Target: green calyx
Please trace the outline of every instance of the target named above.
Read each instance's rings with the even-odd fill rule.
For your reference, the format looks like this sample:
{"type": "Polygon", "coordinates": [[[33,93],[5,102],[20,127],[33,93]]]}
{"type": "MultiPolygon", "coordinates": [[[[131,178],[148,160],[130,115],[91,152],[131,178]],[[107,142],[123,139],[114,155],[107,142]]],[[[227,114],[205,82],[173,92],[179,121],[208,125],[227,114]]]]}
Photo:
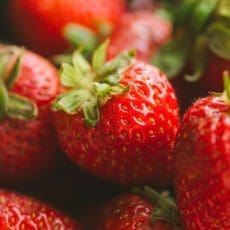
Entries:
{"type": "Polygon", "coordinates": [[[69,91],[62,94],[57,97],[53,104],[53,110],[61,110],[69,114],[74,114],[80,111],[83,111],[85,123],[90,126],[94,126],[98,123],[100,118],[99,113],[99,107],[104,104],[114,95],[119,95],[126,92],[129,88],[128,86],[124,86],[119,83],[121,77],[121,73],[132,63],[134,52],[132,51],[127,51],[122,53],[110,61],[106,62],[106,53],[108,45],[108,41],[106,41],[96,49],[92,57],[92,67],[90,64],[81,54],[78,50],[73,53],[72,64],[63,63],[61,69],[61,81],[64,86],[69,88],[69,91]]]}
{"type": "Polygon", "coordinates": [[[181,229],[181,226],[180,221],[178,215],[177,207],[174,200],[170,197],[168,192],[159,193],[150,187],[146,186],[145,186],[143,190],[136,188],[133,189],[133,193],[145,198],[151,202],[153,203],[154,208],[151,220],[152,224],[153,224],[159,220],[161,220],[165,222],[168,222],[172,228],[172,229],[177,230],[181,229]]]}
{"type": "Polygon", "coordinates": [[[218,7],[216,9],[216,15],[217,15],[221,17],[229,18],[230,16],[230,1],[228,0],[219,0],[218,7]]]}
{"type": "Polygon", "coordinates": [[[60,66],[63,62],[67,63],[71,63],[72,61],[72,51],[76,49],[80,50],[84,57],[85,57],[89,60],[92,56],[93,52],[100,43],[100,42],[106,38],[111,34],[112,30],[112,28],[110,24],[106,22],[102,21],[102,22],[98,23],[96,27],[96,31],[94,31],[82,25],[75,23],[70,23],[65,26],[63,30],[63,35],[66,41],[70,44],[71,48],[69,52],[63,54],[55,55],[53,58],[54,63],[60,66]]]}
{"type": "Polygon", "coordinates": [[[225,59],[230,60],[230,0],[181,0],[181,3],[175,6],[173,18],[174,32],[174,38],[159,50],[158,54],[152,58],[152,63],[156,65],[164,71],[169,78],[173,78],[178,76],[178,74],[182,72],[188,64],[192,67],[192,73],[186,74],[185,80],[190,81],[195,81],[199,80],[203,73],[208,62],[208,50],[210,50],[218,56],[225,59]]]}
{"type": "Polygon", "coordinates": [[[227,71],[226,70],[223,74],[224,89],[223,96],[224,100],[229,104],[230,104],[230,73],[227,71]]]}
{"type": "Polygon", "coordinates": [[[8,46],[1,48],[0,53],[0,119],[7,117],[19,119],[30,119],[36,117],[38,112],[36,105],[31,101],[26,98],[16,94],[9,92],[10,89],[14,83],[17,77],[20,70],[22,56],[23,54],[23,50],[16,47],[11,46],[8,46]]]}
{"type": "Polygon", "coordinates": [[[72,23],[70,24],[68,24],[64,29],[63,33],[65,38],[74,48],[75,49],[81,47],[83,55],[85,56],[88,57],[92,54],[93,51],[96,47],[99,41],[97,36],[94,32],[87,28],[81,25],[72,23]]]}
{"type": "Polygon", "coordinates": [[[222,58],[230,61],[230,17],[229,20],[218,20],[210,25],[207,30],[207,35],[208,39],[207,40],[210,50],[218,56],[222,58]]]}
{"type": "Polygon", "coordinates": [[[228,0],[219,0],[212,19],[208,25],[206,31],[207,42],[210,50],[218,56],[225,59],[230,60],[230,1],[228,0]]]}

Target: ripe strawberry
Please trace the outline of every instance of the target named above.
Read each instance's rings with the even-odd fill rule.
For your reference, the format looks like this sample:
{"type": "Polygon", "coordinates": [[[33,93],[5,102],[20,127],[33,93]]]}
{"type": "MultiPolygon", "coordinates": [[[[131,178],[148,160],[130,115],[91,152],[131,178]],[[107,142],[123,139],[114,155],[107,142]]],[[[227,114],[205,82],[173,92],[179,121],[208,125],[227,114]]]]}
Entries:
{"type": "Polygon", "coordinates": [[[62,213],[43,203],[27,196],[18,194],[10,191],[4,190],[0,190],[0,230],[19,229],[27,229],[33,230],[40,229],[44,230],[53,229],[78,230],[82,228],[73,220],[68,217],[62,213]]]}
{"type": "Polygon", "coordinates": [[[108,57],[113,58],[122,51],[131,49],[135,48],[137,52],[137,59],[144,61],[149,61],[153,54],[158,50],[160,46],[167,42],[171,36],[172,28],[170,22],[155,14],[151,12],[147,11],[139,11],[125,14],[116,28],[110,38],[111,42],[108,51],[108,57]]]}
{"type": "Polygon", "coordinates": [[[0,166],[0,183],[12,184],[16,183],[25,182],[39,177],[53,167],[57,157],[57,147],[56,140],[51,123],[50,114],[50,104],[59,92],[59,87],[60,83],[58,74],[55,68],[47,61],[41,57],[27,50],[21,55],[19,49],[13,46],[0,46],[1,60],[1,66],[6,66],[5,71],[1,67],[0,82],[0,166]]]}
{"type": "Polygon", "coordinates": [[[95,52],[93,56],[93,68],[91,68],[88,62],[76,51],[73,57],[73,65],[63,64],[62,73],[62,82],[65,86],[73,88],[70,91],[58,97],[54,105],[54,118],[60,144],[62,148],[71,160],[94,174],[115,182],[125,185],[142,184],[154,184],[158,186],[170,184],[172,177],[172,152],[174,144],[174,140],[179,124],[177,101],[173,89],[162,72],[152,66],[136,61],[132,63],[131,52],[125,52],[109,62],[105,63],[106,49],[108,43],[104,43],[95,52]]]}
{"type": "Polygon", "coordinates": [[[185,229],[193,230],[204,229],[230,229],[230,212],[229,208],[230,202],[230,138],[230,118],[229,114],[230,108],[230,84],[228,83],[224,96],[212,96],[200,99],[194,103],[191,107],[185,114],[177,138],[175,152],[175,184],[178,208],[185,229]]]}
{"type": "Polygon", "coordinates": [[[106,25],[109,27],[113,28],[124,11],[125,0],[119,0],[114,1],[102,0],[98,1],[92,0],[65,0],[67,1],[59,0],[9,0],[8,15],[13,39],[16,35],[16,40],[22,44],[43,55],[50,55],[65,52],[67,45],[63,37],[63,28],[70,23],[76,23],[88,27],[96,32],[100,30],[100,26],[106,25]]]}
{"type": "Polygon", "coordinates": [[[178,229],[179,222],[176,216],[176,208],[174,202],[170,199],[159,194],[150,188],[146,186],[144,191],[137,195],[129,193],[118,196],[112,199],[104,208],[98,209],[101,210],[100,214],[96,211],[100,215],[95,223],[87,223],[89,227],[85,229],[108,230],[169,230],[178,229]]]}

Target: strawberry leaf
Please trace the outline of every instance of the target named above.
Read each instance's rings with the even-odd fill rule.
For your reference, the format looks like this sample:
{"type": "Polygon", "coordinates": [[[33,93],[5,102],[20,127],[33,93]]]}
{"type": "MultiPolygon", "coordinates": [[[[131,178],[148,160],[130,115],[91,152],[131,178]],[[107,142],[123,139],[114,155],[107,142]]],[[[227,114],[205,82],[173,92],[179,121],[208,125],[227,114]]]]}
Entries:
{"type": "Polygon", "coordinates": [[[10,55],[9,55],[5,53],[0,53],[0,77],[3,81],[5,78],[5,73],[7,66],[8,62],[9,64],[10,59],[10,55]]]}
{"type": "Polygon", "coordinates": [[[70,54],[61,54],[59,55],[55,55],[52,57],[52,61],[57,65],[59,66],[63,63],[66,63],[71,64],[72,62],[72,56],[74,55],[70,54]]]}
{"type": "Polygon", "coordinates": [[[189,18],[190,23],[189,25],[191,34],[193,35],[199,33],[204,27],[207,23],[210,18],[210,17],[215,10],[217,5],[219,1],[217,0],[203,0],[198,2],[194,8],[192,13],[190,19],[189,18]]]}
{"type": "Polygon", "coordinates": [[[195,0],[186,0],[179,4],[175,10],[174,21],[174,29],[177,30],[185,25],[188,21],[197,1],[195,0]]]}
{"type": "Polygon", "coordinates": [[[8,89],[12,86],[15,81],[17,76],[18,76],[20,70],[22,59],[24,53],[24,49],[23,48],[21,49],[17,49],[18,52],[15,63],[13,67],[5,80],[5,84],[8,89]]]}
{"type": "Polygon", "coordinates": [[[113,85],[117,84],[119,82],[121,74],[128,66],[130,66],[133,61],[133,57],[135,56],[135,51],[133,50],[128,50],[130,51],[125,51],[120,54],[116,57],[110,61],[107,62],[100,70],[98,74],[100,78],[101,81],[113,85]]]}
{"type": "Polygon", "coordinates": [[[56,110],[62,110],[70,114],[76,114],[79,109],[90,97],[89,92],[86,90],[72,90],[60,95],[55,101],[53,105],[53,108],[56,110]]]}
{"type": "Polygon", "coordinates": [[[105,21],[101,21],[103,22],[98,23],[97,27],[97,31],[100,37],[100,38],[104,38],[108,37],[111,33],[113,29],[112,25],[109,23],[105,21]]]}
{"type": "Polygon", "coordinates": [[[66,39],[68,41],[75,47],[83,46],[84,52],[88,53],[92,53],[92,52],[95,48],[98,42],[97,36],[90,30],[87,28],[83,26],[78,24],[70,23],[64,28],[63,32],[64,36],[66,39]]]}
{"type": "Polygon", "coordinates": [[[79,80],[82,78],[82,74],[81,73],[78,69],[73,67],[72,65],[65,63],[62,64],[61,73],[61,84],[62,82],[63,86],[70,87],[77,87],[78,85],[79,80]]]}
{"type": "Polygon", "coordinates": [[[0,119],[1,119],[5,116],[7,108],[8,98],[8,93],[6,88],[0,79],[0,119]]]}
{"type": "Polygon", "coordinates": [[[223,17],[230,18],[230,1],[228,0],[222,0],[218,2],[220,3],[219,4],[217,8],[216,13],[217,15],[223,17]]]}
{"type": "Polygon", "coordinates": [[[108,75],[105,79],[104,77],[103,82],[108,83],[110,85],[116,85],[120,80],[120,75],[117,73],[113,73],[115,74],[108,75]]]}
{"type": "Polygon", "coordinates": [[[230,75],[228,71],[225,71],[223,74],[224,87],[225,91],[224,91],[226,94],[226,98],[227,96],[226,100],[229,104],[230,100],[230,75]]]}
{"type": "Polygon", "coordinates": [[[102,97],[109,93],[111,89],[111,86],[110,85],[105,83],[100,83],[97,82],[93,83],[93,89],[95,92],[97,96],[102,97]]]}
{"type": "Polygon", "coordinates": [[[91,69],[91,67],[89,63],[78,50],[74,52],[72,62],[73,62],[73,66],[80,71],[82,75],[83,75],[90,71],[91,69]]]}
{"type": "Polygon", "coordinates": [[[83,109],[85,123],[90,126],[94,126],[98,123],[99,119],[99,115],[98,102],[97,98],[93,98],[93,99],[84,104],[83,109]]]}
{"type": "Polygon", "coordinates": [[[120,84],[116,85],[111,87],[111,91],[110,94],[113,95],[119,95],[123,93],[128,92],[130,88],[129,86],[124,86],[120,84]]]}
{"type": "Polygon", "coordinates": [[[7,106],[7,110],[6,112],[8,117],[15,118],[23,120],[32,119],[38,115],[38,112],[36,104],[24,97],[11,93],[9,93],[9,96],[7,106]]]}
{"type": "Polygon", "coordinates": [[[226,59],[230,60],[230,23],[222,21],[220,22],[218,22],[212,23],[208,29],[207,34],[207,39],[209,47],[215,54],[225,59],[226,59]]]}
{"type": "Polygon", "coordinates": [[[105,62],[106,58],[107,49],[109,44],[109,41],[107,40],[99,46],[95,51],[93,54],[92,60],[92,64],[93,68],[97,74],[99,71],[103,66],[105,62]]]}
{"type": "Polygon", "coordinates": [[[186,62],[188,58],[190,43],[189,38],[188,40],[186,37],[176,38],[167,43],[167,44],[160,49],[158,53],[154,55],[151,62],[162,70],[166,75],[169,79],[170,79],[174,77],[182,71],[185,66],[186,62]]]}

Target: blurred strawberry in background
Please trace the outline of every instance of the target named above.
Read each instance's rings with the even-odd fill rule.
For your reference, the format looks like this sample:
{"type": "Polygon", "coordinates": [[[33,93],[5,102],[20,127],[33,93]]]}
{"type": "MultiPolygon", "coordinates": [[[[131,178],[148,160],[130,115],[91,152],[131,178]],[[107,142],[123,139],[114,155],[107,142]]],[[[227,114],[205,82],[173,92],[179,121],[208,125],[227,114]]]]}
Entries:
{"type": "Polygon", "coordinates": [[[104,30],[112,31],[117,22],[122,15],[125,9],[125,0],[119,0],[114,1],[102,0],[98,1],[92,0],[65,0],[67,1],[59,0],[10,0],[8,3],[8,8],[6,14],[9,28],[12,40],[37,52],[44,55],[50,55],[64,52],[68,46],[63,37],[63,30],[66,25],[70,23],[75,23],[93,30],[95,33],[99,33],[104,30]]]}
{"type": "Polygon", "coordinates": [[[110,43],[108,51],[108,59],[112,58],[124,50],[135,49],[137,53],[137,58],[143,61],[148,62],[157,50],[170,39],[172,32],[172,27],[170,22],[162,17],[153,12],[149,11],[138,11],[134,12],[127,13],[123,16],[110,38],[110,43]]]}
{"type": "Polygon", "coordinates": [[[212,0],[214,1],[203,0],[199,1],[193,0],[191,1],[181,1],[172,8],[174,35],[172,39],[164,46],[160,50],[158,54],[153,56],[152,63],[162,69],[171,80],[173,83],[178,94],[182,110],[185,110],[187,107],[195,98],[207,95],[209,91],[219,91],[223,88],[222,79],[223,72],[226,70],[230,70],[230,51],[229,47],[230,33],[230,5],[228,0],[212,0]]]}

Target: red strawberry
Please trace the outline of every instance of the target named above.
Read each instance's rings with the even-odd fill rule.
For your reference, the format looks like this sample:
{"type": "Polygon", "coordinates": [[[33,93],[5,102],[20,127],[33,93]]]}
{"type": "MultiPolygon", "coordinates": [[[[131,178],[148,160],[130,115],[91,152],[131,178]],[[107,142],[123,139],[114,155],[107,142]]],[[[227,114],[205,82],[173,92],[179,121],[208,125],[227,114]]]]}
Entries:
{"type": "Polygon", "coordinates": [[[174,144],[174,140],[179,124],[177,101],[172,87],[162,72],[152,66],[136,61],[131,64],[130,52],[126,52],[109,62],[105,63],[106,47],[105,43],[97,49],[93,57],[93,69],[76,51],[73,57],[73,65],[63,64],[62,81],[64,85],[73,88],[70,91],[58,97],[54,106],[54,110],[64,110],[54,112],[54,118],[60,144],[62,148],[71,160],[92,173],[107,179],[124,185],[141,184],[154,184],[158,186],[170,184],[172,177],[172,152],[174,144]]]}
{"type": "MultiPolygon", "coordinates": [[[[10,71],[15,62],[15,58],[18,54],[18,48],[10,46],[1,46],[0,51],[2,57],[0,63],[7,66],[5,73],[1,73],[0,88],[0,147],[0,183],[5,183],[10,184],[28,181],[40,176],[49,170],[55,163],[57,156],[57,148],[56,139],[51,125],[50,112],[50,104],[59,92],[60,85],[58,73],[54,67],[47,61],[41,57],[29,51],[24,51],[21,62],[20,70],[17,74],[15,69],[10,71]]],[[[20,64],[17,62],[16,67],[20,64]]]]}
{"type": "MultiPolygon", "coordinates": [[[[103,208],[99,208],[100,214],[96,211],[96,215],[99,216],[96,222],[92,223],[88,220],[87,226],[91,226],[85,229],[108,230],[170,230],[177,229],[176,227],[179,223],[176,216],[173,214],[176,214],[176,209],[175,205],[172,200],[159,194],[147,186],[144,193],[140,195],[136,195],[129,193],[118,196],[114,198],[103,208]]],[[[91,217],[94,217],[93,212],[91,217]]]]}
{"type": "Polygon", "coordinates": [[[100,25],[106,25],[113,28],[123,13],[125,4],[124,0],[118,0],[114,1],[102,0],[97,1],[93,0],[65,0],[67,1],[59,0],[10,0],[8,10],[8,15],[13,36],[12,37],[17,39],[17,41],[39,53],[46,55],[50,55],[60,53],[66,50],[67,45],[62,35],[64,26],[70,23],[76,23],[87,27],[95,31],[100,30],[100,25]]]}
{"type": "Polygon", "coordinates": [[[134,48],[137,50],[137,58],[143,61],[148,61],[152,56],[159,48],[163,44],[168,41],[171,36],[171,26],[170,22],[155,14],[151,12],[147,11],[138,11],[140,12],[135,12],[124,15],[111,37],[110,39],[111,41],[108,51],[108,57],[112,58],[118,54],[122,51],[134,48]]]}
{"type": "Polygon", "coordinates": [[[175,153],[175,184],[178,208],[185,229],[193,230],[204,229],[230,229],[230,154],[230,89],[230,84],[229,84],[224,95],[220,97],[214,96],[203,98],[195,102],[185,114],[177,137],[175,153]]]}
{"type": "Polygon", "coordinates": [[[27,196],[23,195],[17,194],[13,192],[5,190],[0,190],[0,229],[3,230],[20,230],[18,229],[35,230],[40,229],[45,230],[54,229],[77,230],[81,230],[80,226],[68,217],[62,213],[43,203],[27,196]]]}

